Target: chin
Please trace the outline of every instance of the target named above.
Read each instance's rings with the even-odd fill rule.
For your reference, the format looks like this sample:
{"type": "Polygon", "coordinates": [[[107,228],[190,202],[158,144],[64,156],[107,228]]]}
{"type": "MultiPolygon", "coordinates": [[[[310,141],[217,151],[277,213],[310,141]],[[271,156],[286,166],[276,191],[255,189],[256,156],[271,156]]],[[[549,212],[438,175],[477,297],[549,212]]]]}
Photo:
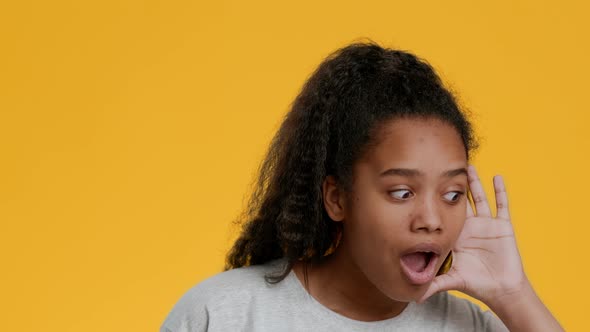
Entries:
{"type": "Polygon", "coordinates": [[[402,289],[394,290],[388,294],[386,294],[389,298],[395,301],[402,302],[415,302],[419,300],[426,292],[431,283],[420,285],[414,285],[407,283],[402,289]]]}

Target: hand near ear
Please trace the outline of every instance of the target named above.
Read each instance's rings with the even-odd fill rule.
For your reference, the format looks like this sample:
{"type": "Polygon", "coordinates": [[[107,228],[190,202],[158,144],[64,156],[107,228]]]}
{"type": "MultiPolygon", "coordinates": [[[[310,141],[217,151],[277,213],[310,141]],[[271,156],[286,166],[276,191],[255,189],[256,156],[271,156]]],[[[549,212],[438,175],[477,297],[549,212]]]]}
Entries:
{"type": "Polygon", "coordinates": [[[448,273],[437,276],[419,302],[422,302],[435,293],[448,290],[458,290],[484,302],[499,316],[510,330],[527,331],[561,331],[559,324],[545,307],[536,295],[525,274],[517,247],[508,206],[508,200],[503,180],[499,175],[493,178],[497,210],[497,215],[493,217],[483,188],[474,167],[469,165],[468,172],[469,186],[476,210],[476,214],[467,201],[467,218],[463,229],[453,249],[453,263],[448,273]],[[532,317],[536,317],[537,321],[531,321],[532,317]]]}
{"type": "Polygon", "coordinates": [[[484,302],[509,294],[515,293],[522,289],[528,282],[524,273],[517,247],[510,219],[507,196],[502,178],[497,175],[494,179],[494,188],[496,193],[497,217],[492,217],[485,193],[474,168],[470,166],[468,170],[468,177],[471,194],[475,203],[477,214],[472,210],[471,205],[467,201],[467,218],[463,229],[453,249],[453,265],[447,273],[436,277],[431,286],[423,296],[421,302],[436,292],[453,289],[459,290],[484,302]]]}

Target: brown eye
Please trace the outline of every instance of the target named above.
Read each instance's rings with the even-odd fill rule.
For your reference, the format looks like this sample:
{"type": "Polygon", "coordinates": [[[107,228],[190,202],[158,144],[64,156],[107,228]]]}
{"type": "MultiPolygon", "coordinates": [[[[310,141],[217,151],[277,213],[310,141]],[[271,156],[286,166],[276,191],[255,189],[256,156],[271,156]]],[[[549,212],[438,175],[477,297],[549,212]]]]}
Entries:
{"type": "Polygon", "coordinates": [[[454,191],[446,193],[443,197],[448,201],[451,202],[457,202],[463,193],[464,192],[457,191],[454,191]]]}
{"type": "Polygon", "coordinates": [[[400,190],[395,190],[390,192],[390,195],[397,199],[403,200],[411,198],[414,194],[409,190],[405,189],[398,189],[400,190]]]}

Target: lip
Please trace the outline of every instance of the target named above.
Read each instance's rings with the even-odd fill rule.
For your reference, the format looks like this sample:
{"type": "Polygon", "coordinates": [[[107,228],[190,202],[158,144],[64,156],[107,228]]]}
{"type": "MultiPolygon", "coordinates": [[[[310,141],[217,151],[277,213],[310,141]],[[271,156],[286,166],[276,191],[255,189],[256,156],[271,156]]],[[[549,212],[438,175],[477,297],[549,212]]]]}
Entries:
{"type": "Polygon", "coordinates": [[[433,281],[436,275],[436,267],[440,258],[440,254],[442,251],[442,247],[434,243],[421,243],[403,251],[400,256],[400,268],[408,282],[414,285],[422,285],[427,284],[433,281]],[[402,258],[403,256],[416,252],[432,252],[433,254],[424,270],[421,272],[417,272],[408,267],[402,258]]]}
{"type": "Polygon", "coordinates": [[[440,245],[433,243],[428,243],[424,242],[426,243],[421,243],[414,246],[405,250],[401,253],[400,257],[411,253],[418,252],[432,252],[438,256],[440,256],[442,251],[442,247],[440,245]]]}

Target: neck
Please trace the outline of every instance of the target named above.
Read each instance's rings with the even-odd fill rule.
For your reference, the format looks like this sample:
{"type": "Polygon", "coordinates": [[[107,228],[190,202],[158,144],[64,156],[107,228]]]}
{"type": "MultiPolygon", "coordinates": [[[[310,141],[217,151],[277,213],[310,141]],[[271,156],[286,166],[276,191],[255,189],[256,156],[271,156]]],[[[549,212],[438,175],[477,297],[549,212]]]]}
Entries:
{"type": "Polygon", "coordinates": [[[304,284],[304,264],[307,264],[308,282],[306,289],[316,300],[329,309],[351,319],[362,321],[375,321],[387,319],[397,316],[404,310],[408,303],[395,301],[389,298],[373,285],[346,254],[343,247],[339,246],[335,252],[318,263],[313,264],[298,262],[294,265],[294,271],[301,283],[304,284]]]}

